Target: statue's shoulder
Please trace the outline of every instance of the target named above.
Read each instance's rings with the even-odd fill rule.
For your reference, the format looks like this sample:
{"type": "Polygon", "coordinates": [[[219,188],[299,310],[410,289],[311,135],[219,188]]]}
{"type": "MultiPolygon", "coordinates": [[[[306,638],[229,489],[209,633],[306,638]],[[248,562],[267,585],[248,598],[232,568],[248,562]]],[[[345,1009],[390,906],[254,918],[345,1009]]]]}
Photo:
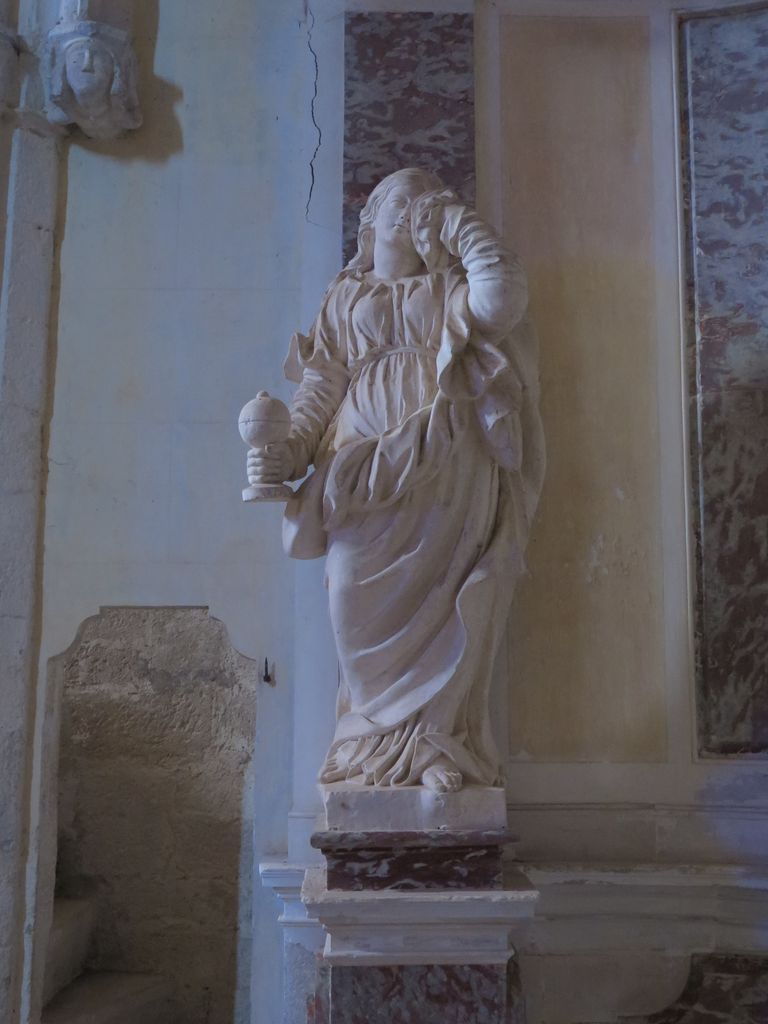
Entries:
{"type": "Polygon", "coordinates": [[[338,273],[328,286],[323,298],[323,305],[333,302],[337,302],[347,296],[352,294],[360,289],[364,280],[362,273],[345,269],[338,273]]]}

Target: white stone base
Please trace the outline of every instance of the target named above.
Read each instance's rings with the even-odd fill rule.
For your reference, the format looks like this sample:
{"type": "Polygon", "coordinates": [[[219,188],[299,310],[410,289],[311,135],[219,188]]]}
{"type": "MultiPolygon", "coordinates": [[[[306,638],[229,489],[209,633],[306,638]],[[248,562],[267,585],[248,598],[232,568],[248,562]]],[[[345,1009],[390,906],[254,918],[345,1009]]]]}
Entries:
{"type": "Polygon", "coordinates": [[[277,920],[282,925],[285,941],[296,943],[313,952],[319,952],[323,945],[323,932],[320,923],[309,915],[301,899],[301,891],[307,866],[284,861],[264,862],[259,865],[262,886],[272,890],[284,906],[277,920]]]}
{"type": "Polygon", "coordinates": [[[319,786],[325,810],[325,829],[347,832],[374,831],[403,831],[444,829],[477,830],[504,830],[507,825],[506,797],[503,787],[468,786],[455,793],[437,793],[423,786],[395,787],[376,787],[350,783],[337,783],[319,786]]]}
{"type": "Polygon", "coordinates": [[[335,965],[472,964],[504,964],[514,952],[514,930],[526,927],[535,910],[538,893],[525,876],[518,873],[514,888],[505,890],[383,891],[344,891],[327,889],[324,867],[314,867],[307,870],[301,896],[308,915],[320,921],[326,931],[324,961],[335,965]]]}

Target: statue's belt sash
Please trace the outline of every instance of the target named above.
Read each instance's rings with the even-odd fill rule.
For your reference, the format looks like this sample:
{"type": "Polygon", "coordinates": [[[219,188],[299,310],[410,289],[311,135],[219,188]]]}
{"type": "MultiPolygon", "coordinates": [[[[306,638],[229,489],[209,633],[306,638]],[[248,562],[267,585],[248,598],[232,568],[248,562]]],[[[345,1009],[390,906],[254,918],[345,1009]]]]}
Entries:
{"type": "Polygon", "coordinates": [[[355,382],[366,367],[388,357],[404,353],[410,353],[435,362],[437,357],[437,350],[432,350],[419,346],[393,346],[374,349],[349,364],[348,369],[351,375],[350,387],[355,382]]]}

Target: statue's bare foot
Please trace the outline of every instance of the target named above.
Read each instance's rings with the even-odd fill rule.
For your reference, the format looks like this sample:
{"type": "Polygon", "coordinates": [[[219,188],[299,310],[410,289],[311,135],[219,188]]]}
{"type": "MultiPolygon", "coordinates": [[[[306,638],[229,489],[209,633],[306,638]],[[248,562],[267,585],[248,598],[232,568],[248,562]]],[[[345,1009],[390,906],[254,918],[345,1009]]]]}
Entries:
{"type": "Polygon", "coordinates": [[[351,760],[355,753],[357,746],[357,741],[353,739],[341,743],[337,749],[327,758],[323,773],[324,778],[328,779],[332,777],[334,781],[339,781],[345,777],[349,769],[351,760]]]}
{"type": "Polygon", "coordinates": [[[462,773],[450,766],[450,762],[441,759],[425,770],[421,780],[423,785],[436,792],[455,792],[461,790],[463,783],[462,773]]]}

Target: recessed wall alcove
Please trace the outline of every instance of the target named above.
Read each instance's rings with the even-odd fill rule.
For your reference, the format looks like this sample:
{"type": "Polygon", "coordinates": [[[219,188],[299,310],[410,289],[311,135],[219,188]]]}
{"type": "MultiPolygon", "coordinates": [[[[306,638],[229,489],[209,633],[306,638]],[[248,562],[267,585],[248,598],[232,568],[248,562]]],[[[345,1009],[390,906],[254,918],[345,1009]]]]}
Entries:
{"type": "Polygon", "coordinates": [[[225,627],[203,608],[121,608],[106,608],[83,623],[70,649],[50,661],[51,684],[61,698],[61,743],[58,779],[58,848],[56,886],[58,897],[88,902],[96,913],[86,968],[99,972],[119,971],[158,975],[173,983],[178,1011],[189,1024],[234,1020],[238,1006],[247,1003],[247,981],[253,948],[250,917],[253,891],[253,758],[259,677],[256,663],[233,650],[225,627]]]}

